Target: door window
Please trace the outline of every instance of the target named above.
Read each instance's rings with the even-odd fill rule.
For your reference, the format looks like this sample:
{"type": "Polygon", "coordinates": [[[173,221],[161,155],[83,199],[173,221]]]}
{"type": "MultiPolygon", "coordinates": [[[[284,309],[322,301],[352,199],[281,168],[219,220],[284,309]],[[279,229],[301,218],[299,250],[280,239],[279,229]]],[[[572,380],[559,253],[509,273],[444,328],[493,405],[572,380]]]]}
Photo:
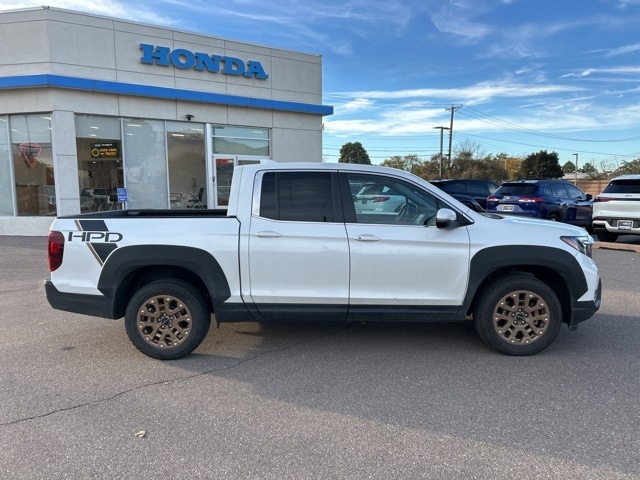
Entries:
{"type": "Polygon", "coordinates": [[[332,184],[331,174],[324,172],[268,172],[263,175],[260,208],[260,216],[271,219],[289,221],[326,222],[335,222],[333,203],[332,184]]]}
{"type": "Polygon", "coordinates": [[[377,175],[357,174],[347,174],[348,181],[351,192],[359,188],[356,194],[352,194],[352,212],[347,212],[347,219],[351,218],[354,223],[414,225],[435,225],[435,218],[438,209],[445,206],[440,200],[421,188],[411,183],[391,177],[377,175]]]}
{"type": "Polygon", "coordinates": [[[570,197],[576,199],[581,200],[585,200],[585,195],[579,188],[575,187],[572,185],[565,185],[565,187],[568,191],[570,197]]]}

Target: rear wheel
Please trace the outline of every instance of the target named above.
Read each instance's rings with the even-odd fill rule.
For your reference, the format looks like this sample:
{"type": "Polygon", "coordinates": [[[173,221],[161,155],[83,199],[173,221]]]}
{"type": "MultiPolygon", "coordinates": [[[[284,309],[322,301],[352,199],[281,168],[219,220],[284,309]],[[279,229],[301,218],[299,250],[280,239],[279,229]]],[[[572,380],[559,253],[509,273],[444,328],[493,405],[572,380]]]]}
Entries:
{"type": "Polygon", "coordinates": [[[609,232],[606,230],[598,229],[597,228],[595,232],[599,241],[606,242],[615,242],[617,239],[619,235],[614,233],[609,232]]]}
{"type": "Polygon", "coordinates": [[[144,286],[133,295],[127,306],[125,317],[125,325],[128,337],[134,346],[144,354],[153,358],[165,360],[181,358],[189,354],[202,342],[208,331],[210,324],[210,310],[204,297],[189,282],[173,279],[166,279],[152,282],[144,286]]]}
{"type": "Polygon", "coordinates": [[[481,338],[489,345],[500,352],[509,355],[529,355],[537,353],[551,344],[558,334],[561,324],[561,305],[555,292],[545,283],[533,277],[521,274],[512,274],[500,278],[491,283],[481,292],[473,313],[475,328],[481,338]]]}

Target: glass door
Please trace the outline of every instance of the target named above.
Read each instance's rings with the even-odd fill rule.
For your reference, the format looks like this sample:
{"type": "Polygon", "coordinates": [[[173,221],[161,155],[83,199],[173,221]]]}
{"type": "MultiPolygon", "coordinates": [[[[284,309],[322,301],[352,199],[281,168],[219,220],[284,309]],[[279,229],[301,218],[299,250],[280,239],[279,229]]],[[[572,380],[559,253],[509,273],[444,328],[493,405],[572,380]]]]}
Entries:
{"type": "Polygon", "coordinates": [[[212,191],[214,193],[213,204],[213,208],[226,208],[228,204],[230,188],[234,169],[237,161],[237,157],[233,155],[213,155],[213,169],[214,173],[212,177],[213,186],[212,191]]]}
{"type": "Polygon", "coordinates": [[[212,186],[211,190],[213,193],[213,208],[227,208],[228,204],[232,178],[235,167],[238,166],[261,163],[263,160],[259,158],[254,158],[235,155],[213,155],[213,165],[212,186]]]}

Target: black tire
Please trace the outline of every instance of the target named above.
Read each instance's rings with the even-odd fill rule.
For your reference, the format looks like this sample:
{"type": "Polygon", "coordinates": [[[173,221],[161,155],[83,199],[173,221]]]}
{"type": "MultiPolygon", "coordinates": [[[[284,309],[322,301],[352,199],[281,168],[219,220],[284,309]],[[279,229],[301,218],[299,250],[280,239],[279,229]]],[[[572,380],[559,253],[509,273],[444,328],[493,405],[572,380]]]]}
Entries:
{"type": "Polygon", "coordinates": [[[560,215],[557,213],[551,213],[547,218],[548,220],[553,221],[559,222],[560,220],[560,215]]]}
{"type": "Polygon", "coordinates": [[[558,334],[562,321],[562,308],[557,296],[549,285],[533,277],[522,274],[511,274],[497,279],[480,291],[473,313],[475,329],[484,342],[503,354],[521,356],[538,353],[552,343],[558,334]]]}
{"type": "Polygon", "coordinates": [[[619,235],[614,233],[608,232],[607,230],[597,229],[596,229],[595,233],[599,241],[606,242],[615,242],[618,238],[619,235]]]}
{"type": "Polygon", "coordinates": [[[163,360],[178,359],[186,356],[199,346],[205,337],[210,327],[211,313],[207,302],[201,293],[186,281],[174,279],[164,279],[149,283],[136,292],[128,303],[125,315],[125,325],[127,334],[132,344],[141,352],[150,357],[163,360]]]}

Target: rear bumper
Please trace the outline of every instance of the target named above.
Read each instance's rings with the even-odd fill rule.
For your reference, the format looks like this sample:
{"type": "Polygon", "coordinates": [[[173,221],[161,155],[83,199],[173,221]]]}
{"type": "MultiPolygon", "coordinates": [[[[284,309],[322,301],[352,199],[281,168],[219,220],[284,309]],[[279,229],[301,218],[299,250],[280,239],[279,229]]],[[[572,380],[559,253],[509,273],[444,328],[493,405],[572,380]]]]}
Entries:
{"type": "Polygon", "coordinates": [[[44,286],[47,300],[54,309],[87,315],[113,319],[118,318],[114,312],[114,304],[112,300],[102,295],[89,295],[60,292],[53,284],[50,280],[45,280],[44,286]]]}
{"type": "Polygon", "coordinates": [[[621,218],[595,217],[592,222],[593,228],[607,231],[608,232],[623,235],[640,235],[640,220],[633,218],[627,218],[633,222],[631,228],[618,228],[618,220],[623,219],[621,218]]]}

